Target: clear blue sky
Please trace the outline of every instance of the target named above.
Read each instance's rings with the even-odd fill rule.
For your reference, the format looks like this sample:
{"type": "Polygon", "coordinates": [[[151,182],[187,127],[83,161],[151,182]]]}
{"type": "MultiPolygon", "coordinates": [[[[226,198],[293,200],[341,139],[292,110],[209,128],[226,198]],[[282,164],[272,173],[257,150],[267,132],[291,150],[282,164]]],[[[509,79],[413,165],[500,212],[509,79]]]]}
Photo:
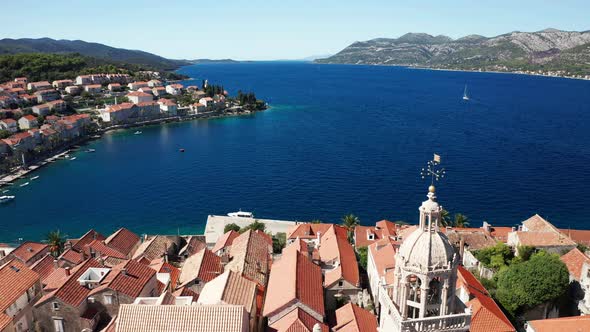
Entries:
{"type": "Polygon", "coordinates": [[[297,59],[310,56],[336,53],[352,42],[379,37],[397,37],[407,32],[424,32],[432,34],[444,34],[454,38],[474,33],[489,36],[515,31],[535,31],[550,27],[567,30],[590,30],[590,0],[501,0],[491,1],[455,0],[424,0],[420,1],[376,0],[353,1],[313,0],[246,1],[224,0],[215,1],[159,0],[130,1],[126,0],[77,1],[53,0],[28,3],[11,1],[2,4],[2,23],[0,38],[49,37],[59,39],[78,39],[103,43],[114,46],[148,51],[170,58],[188,58],[281,59],[297,59]]]}

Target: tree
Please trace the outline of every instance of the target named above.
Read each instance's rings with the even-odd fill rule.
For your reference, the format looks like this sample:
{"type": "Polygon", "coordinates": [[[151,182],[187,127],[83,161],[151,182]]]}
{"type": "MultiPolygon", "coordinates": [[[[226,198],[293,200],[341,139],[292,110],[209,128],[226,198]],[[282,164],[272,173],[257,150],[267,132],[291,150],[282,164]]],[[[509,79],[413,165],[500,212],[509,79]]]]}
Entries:
{"type": "Polygon", "coordinates": [[[238,232],[240,231],[240,226],[234,223],[229,223],[231,224],[226,224],[224,228],[224,233],[226,233],[230,231],[231,230],[238,232]]]}
{"type": "Polygon", "coordinates": [[[441,225],[439,226],[446,227],[451,225],[450,213],[447,210],[443,208],[441,212],[441,221],[440,219],[441,225]]]}
{"type": "Polygon", "coordinates": [[[366,271],[367,270],[368,248],[369,247],[359,247],[361,248],[356,248],[358,261],[360,266],[366,271]]]}
{"type": "Polygon", "coordinates": [[[256,219],[251,223],[240,230],[240,233],[243,233],[249,230],[255,231],[258,230],[264,232],[265,230],[265,224],[260,222],[256,219]]]}
{"type": "Polygon", "coordinates": [[[342,217],[342,222],[343,226],[347,229],[348,239],[348,240],[351,244],[353,241],[354,228],[360,224],[360,221],[358,217],[353,214],[349,214],[342,217]]]}
{"type": "Polygon", "coordinates": [[[49,247],[49,250],[53,256],[57,258],[63,251],[65,243],[65,238],[63,234],[58,230],[54,230],[56,231],[50,231],[46,236],[46,240],[49,247]]]}
{"type": "Polygon", "coordinates": [[[499,241],[495,246],[482,249],[474,251],[473,253],[477,260],[481,262],[485,267],[490,268],[497,270],[509,265],[513,259],[514,255],[510,247],[503,243],[499,241]]]}
{"type": "Polygon", "coordinates": [[[513,264],[507,268],[500,271],[498,277],[496,297],[503,307],[513,315],[526,309],[532,308],[538,305],[552,301],[558,298],[566,292],[569,284],[569,273],[567,268],[557,254],[550,254],[545,251],[541,251],[533,254],[529,261],[513,264]]]}
{"type": "Polygon", "coordinates": [[[0,130],[0,139],[3,139],[8,137],[12,135],[12,133],[10,131],[6,130],[0,130]]]}
{"type": "Polygon", "coordinates": [[[282,252],[282,250],[286,245],[286,233],[282,232],[278,232],[272,237],[273,243],[273,253],[277,254],[282,252]]]}
{"type": "Polygon", "coordinates": [[[468,217],[460,213],[456,213],[454,217],[454,221],[453,223],[454,227],[463,228],[469,226],[469,221],[468,217]]]}

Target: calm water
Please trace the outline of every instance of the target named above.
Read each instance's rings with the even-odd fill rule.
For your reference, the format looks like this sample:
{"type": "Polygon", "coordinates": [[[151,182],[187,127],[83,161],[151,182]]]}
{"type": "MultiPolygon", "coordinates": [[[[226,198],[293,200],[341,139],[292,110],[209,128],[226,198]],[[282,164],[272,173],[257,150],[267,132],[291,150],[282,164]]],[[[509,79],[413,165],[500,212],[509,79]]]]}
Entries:
{"type": "Polygon", "coordinates": [[[78,153],[76,161],[61,161],[36,173],[41,176],[28,186],[11,190],[17,197],[13,203],[0,207],[0,240],[37,239],[50,229],[59,228],[68,235],[77,236],[92,227],[107,233],[123,225],[139,233],[190,233],[202,232],[208,214],[223,214],[240,209],[254,211],[258,217],[300,220],[317,219],[336,222],[345,213],[356,213],[366,225],[385,218],[415,222],[428,184],[419,178],[419,170],[434,152],[441,154],[449,177],[438,185],[439,200],[449,211],[465,213],[478,228],[484,219],[499,225],[513,225],[537,212],[562,227],[590,228],[590,220],[584,210],[590,191],[590,82],[514,75],[431,71],[386,67],[319,65],[300,63],[272,63],[214,64],[183,68],[181,72],[195,78],[194,84],[206,78],[213,83],[221,83],[233,94],[239,89],[254,91],[273,105],[272,111],[237,118],[190,122],[145,128],[142,135],[133,135],[134,130],[112,133],[90,144],[96,153],[78,153]],[[465,104],[461,99],[465,83],[473,100],[465,104]]]}

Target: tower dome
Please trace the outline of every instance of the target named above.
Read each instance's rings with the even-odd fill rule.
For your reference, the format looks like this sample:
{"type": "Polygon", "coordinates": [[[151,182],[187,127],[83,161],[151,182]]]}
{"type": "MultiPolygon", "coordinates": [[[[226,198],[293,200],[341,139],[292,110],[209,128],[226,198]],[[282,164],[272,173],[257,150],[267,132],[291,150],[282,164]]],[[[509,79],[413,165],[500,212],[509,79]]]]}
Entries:
{"type": "Polygon", "coordinates": [[[416,268],[425,271],[437,269],[444,267],[448,267],[453,262],[455,253],[454,249],[445,235],[437,231],[419,228],[412,233],[405,239],[400,247],[399,252],[400,257],[406,262],[405,266],[409,268],[416,268]]]}

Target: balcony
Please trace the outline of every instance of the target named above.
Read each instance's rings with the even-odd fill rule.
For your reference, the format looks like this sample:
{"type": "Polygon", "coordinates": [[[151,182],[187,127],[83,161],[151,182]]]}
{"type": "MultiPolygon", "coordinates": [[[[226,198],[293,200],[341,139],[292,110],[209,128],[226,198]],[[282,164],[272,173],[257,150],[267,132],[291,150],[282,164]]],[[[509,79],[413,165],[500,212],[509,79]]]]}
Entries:
{"type": "Polygon", "coordinates": [[[381,284],[379,291],[379,301],[381,305],[381,315],[387,315],[393,323],[395,331],[406,332],[453,331],[468,331],[471,318],[471,312],[434,317],[416,318],[410,318],[403,320],[400,314],[398,307],[394,304],[392,300],[388,295],[387,290],[381,284]]]}

